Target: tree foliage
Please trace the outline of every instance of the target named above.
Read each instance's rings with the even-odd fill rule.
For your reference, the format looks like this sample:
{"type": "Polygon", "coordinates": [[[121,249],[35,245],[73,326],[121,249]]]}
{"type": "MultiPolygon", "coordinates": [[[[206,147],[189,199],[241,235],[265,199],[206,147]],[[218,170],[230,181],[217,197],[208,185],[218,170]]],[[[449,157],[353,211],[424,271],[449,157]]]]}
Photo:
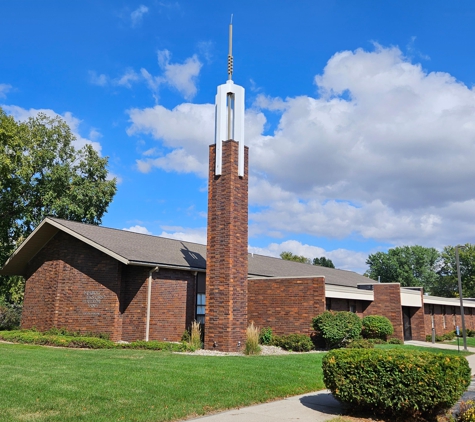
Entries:
{"type": "Polygon", "coordinates": [[[335,267],[331,259],[330,259],[323,256],[319,258],[317,257],[313,259],[313,265],[327,267],[331,268],[335,268],[335,267]]]}
{"type": "MultiPolygon", "coordinates": [[[[450,297],[454,297],[458,296],[458,283],[455,252],[455,246],[446,246],[441,253],[440,262],[438,273],[439,278],[435,284],[431,293],[438,296],[450,297]]],[[[470,244],[466,244],[463,248],[459,248],[459,258],[462,286],[462,291],[463,297],[475,297],[475,245],[470,244]]]]}
{"type": "Polygon", "coordinates": [[[285,251],[280,254],[280,257],[284,260],[292,261],[297,262],[309,264],[311,263],[310,259],[303,256],[300,256],[288,251],[285,251]]]}
{"type": "MultiPolygon", "coordinates": [[[[0,266],[4,263],[9,256],[47,215],[92,224],[99,224],[116,191],[116,180],[107,180],[107,158],[102,158],[89,144],[78,150],[72,144],[76,139],[67,124],[59,117],[51,118],[41,113],[25,122],[17,122],[0,108],[0,266]]],[[[12,300],[12,295],[18,294],[19,278],[1,277],[0,282],[0,294],[12,300]]]]}
{"type": "Polygon", "coordinates": [[[281,259],[297,262],[316,265],[317,266],[322,266],[331,268],[335,268],[333,262],[329,259],[325,257],[317,257],[312,260],[306,257],[299,255],[294,254],[289,251],[285,251],[280,254],[281,259]]]}
{"type": "Polygon", "coordinates": [[[427,291],[431,292],[438,281],[438,276],[437,272],[439,263],[440,253],[434,248],[429,248],[416,245],[417,246],[405,246],[389,249],[388,252],[378,252],[374,254],[370,254],[366,262],[370,266],[366,274],[371,279],[378,280],[379,275],[382,282],[399,282],[403,287],[418,286],[422,286],[427,291]]]}

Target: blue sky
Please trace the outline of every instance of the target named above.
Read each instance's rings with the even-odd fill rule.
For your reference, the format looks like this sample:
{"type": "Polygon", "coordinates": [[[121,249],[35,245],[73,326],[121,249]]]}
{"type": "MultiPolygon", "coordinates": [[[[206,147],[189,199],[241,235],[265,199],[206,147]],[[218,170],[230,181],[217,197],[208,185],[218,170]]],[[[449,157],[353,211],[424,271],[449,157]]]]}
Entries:
{"type": "Polygon", "coordinates": [[[276,256],[285,249],[311,258],[326,255],[339,267],[364,272],[367,254],[399,245],[416,244],[438,247],[474,241],[475,178],[475,25],[475,3],[468,1],[237,1],[70,1],[0,0],[0,105],[19,120],[42,111],[63,116],[77,135],[78,147],[89,141],[110,161],[110,173],[118,178],[118,192],[103,221],[103,225],[205,243],[207,200],[207,146],[213,142],[213,104],[217,86],[226,80],[227,34],[230,15],[234,13],[234,81],[246,88],[246,142],[250,149],[250,250],[276,256]]]}

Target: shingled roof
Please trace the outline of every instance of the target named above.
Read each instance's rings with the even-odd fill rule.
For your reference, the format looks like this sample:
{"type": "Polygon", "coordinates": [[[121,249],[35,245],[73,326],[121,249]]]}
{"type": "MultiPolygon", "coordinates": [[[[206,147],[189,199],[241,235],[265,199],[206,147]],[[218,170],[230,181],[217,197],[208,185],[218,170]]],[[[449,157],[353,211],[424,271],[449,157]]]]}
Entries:
{"type": "MultiPolygon", "coordinates": [[[[48,217],[34,231],[11,256],[0,272],[4,275],[24,275],[26,271],[26,265],[49,241],[58,231],[63,231],[116,259],[126,265],[140,265],[163,266],[202,271],[206,270],[206,245],[121,230],[86,224],[48,217]]],[[[368,283],[368,278],[354,272],[304,264],[256,254],[249,254],[249,266],[248,271],[250,277],[286,277],[325,276],[326,283],[338,285],[355,287],[360,283],[368,283]]]]}

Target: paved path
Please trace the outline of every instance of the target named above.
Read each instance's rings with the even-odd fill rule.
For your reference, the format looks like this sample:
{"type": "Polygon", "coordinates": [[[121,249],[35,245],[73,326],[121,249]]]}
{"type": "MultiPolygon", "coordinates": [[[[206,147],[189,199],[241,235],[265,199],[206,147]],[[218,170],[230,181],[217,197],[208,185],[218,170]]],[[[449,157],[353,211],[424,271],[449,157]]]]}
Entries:
{"type": "Polygon", "coordinates": [[[286,399],[239,409],[235,409],[214,415],[193,419],[200,422],[292,422],[296,421],[301,422],[322,422],[330,420],[342,414],[344,410],[342,406],[331,394],[328,389],[316,392],[308,393],[303,395],[290,397],[286,399]]]}
{"type": "MultiPolygon", "coordinates": [[[[344,413],[344,408],[341,403],[334,399],[328,389],[310,393],[272,402],[228,411],[209,416],[193,419],[194,421],[205,422],[307,422],[322,422],[331,420],[344,413]]],[[[434,344],[426,342],[412,341],[406,341],[405,344],[426,347],[433,347],[443,349],[457,349],[457,346],[438,343],[434,344]]],[[[468,350],[474,354],[466,357],[472,370],[472,377],[475,376],[475,347],[468,350]]],[[[475,398],[475,381],[472,384],[462,398],[464,400],[475,398]]]]}

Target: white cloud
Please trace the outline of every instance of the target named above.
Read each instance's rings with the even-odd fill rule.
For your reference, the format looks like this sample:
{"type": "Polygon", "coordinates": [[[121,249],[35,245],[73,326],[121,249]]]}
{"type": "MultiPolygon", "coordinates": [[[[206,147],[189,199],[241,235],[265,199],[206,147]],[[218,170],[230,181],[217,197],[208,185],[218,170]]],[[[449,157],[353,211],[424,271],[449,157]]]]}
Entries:
{"type": "Polygon", "coordinates": [[[357,252],[345,249],[339,249],[328,251],[320,247],[304,244],[296,240],[288,240],[280,243],[272,243],[263,248],[249,246],[249,252],[269,256],[279,257],[282,252],[287,251],[297,255],[306,257],[312,261],[314,258],[323,256],[332,260],[336,268],[341,269],[355,271],[361,274],[365,272],[367,268],[366,261],[368,254],[361,252],[357,252]]]}
{"type": "Polygon", "coordinates": [[[6,94],[10,91],[11,91],[12,87],[11,85],[7,84],[0,84],[0,98],[6,98],[6,94]]]}
{"type": "Polygon", "coordinates": [[[128,69],[120,78],[115,79],[112,81],[114,85],[124,86],[130,89],[132,85],[131,82],[136,82],[140,80],[140,76],[132,69],[128,69]]]}
{"type": "Polygon", "coordinates": [[[89,134],[90,139],[82,137],[79,132],[79,127],[82,121],[74,116],[71,112],[66,112],[62,115],[50,109],[25,109],[21,107],[12,105],[2,105],[2,108],[9,114],[13,116],[16,120],[25,121],[30,117],[36,117],[38,113],[42,113],[51,118],[53,118],[59,115],[67,123],[76,139],[73,145],[76,148],[81,148],[87,144],[91,144],[96,151],[100,152],[102,148],[100,142],[94,141],[102,135],[96,130],[92,128],[89,134]]]}
{"type": "Polygon", "coordinates": [[[137,9],[132,12],[130,16],[132,27],[134,27],[138,25],[142,22],[143,16],[149,11],[148,7],[144,6],[145,5],[140,5],[137,9]]]}
{"type": "Polygon", "coordinates": [[[97,74],[97,72],[93,71],[89,71],[89,80],[91,84],[101,86],[105,86],[109,83],[109,79],[107,75],[103,74],[97,74]]]}
{"type": "MultiPolygon", "coordinates": [[[[420,65],[411,63],[398,48],[376,47],[374,51],[345,51],[335,54],[315,79],[319,97],[304,96],[282,99],[261,95],[257,97],[252,109],[246,111],[246,142],[250,147],[250,204],[259,209],[251,214],[251,233],[281,236],[285,233],[304,233],[332,238],[356,236],[397,244],[423,244],[435,247],[475,240],[475,225],[473,220],[475,165],[475,89],[467,87],[447,73],[424,71],[420,65]],[[274,132],[268,136],[262,136],[266,123],[265,112],[280,113],[280,120],[274,132]]],[[[137,164],[147,169],[157,166],[168,171],[191,171],[206,178],[208,155],[206,146],[213,142],[214,122],[213,105],[183,104],[170,110],[160,106],[145,110],[135,109],[129,111],[131,125],[128,134],[148,133],[173,151],[157,159],[148,157],[137,164]]]]}
{"type": "Polygon", "coordinates": [[[137,225],[126,228],[121,229],[123,230],[138,233],[143,234],[152,235],[152,234],[146,227],[138,225],[137,225]]]}
{"type": "Polygon", "coordinates": [[[206,229],[205,227],[199,228],[185,228],[177,226],[162,226],[163,231],[159,236],[173,239],[191,242],[201,244],[206,244],[207,240],[206,229]]]}

